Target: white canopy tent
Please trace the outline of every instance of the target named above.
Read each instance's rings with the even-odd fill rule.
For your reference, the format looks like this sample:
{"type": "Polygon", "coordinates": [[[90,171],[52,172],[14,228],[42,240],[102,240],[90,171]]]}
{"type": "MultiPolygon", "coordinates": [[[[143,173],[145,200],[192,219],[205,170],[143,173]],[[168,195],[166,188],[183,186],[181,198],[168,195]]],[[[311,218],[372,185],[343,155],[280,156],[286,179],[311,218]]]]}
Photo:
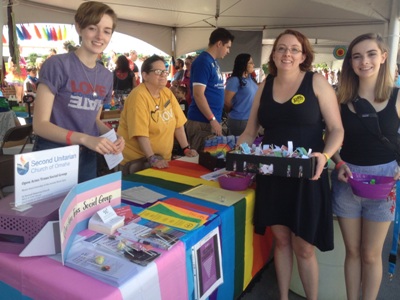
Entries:
{"type": "MultiPolygon", "coordinates": [[[[110,0],[105,2],[113,8],[119,17],[117,31],[136,37],[150,44],[171,55],[177,56],[206,47],[209,35],[215,27],[224,27],[231,30],[250,31],[263,31],[263,44],[267,44],[268,40],[273,39],[286,28],[296,29],[308,36],[315,46],[316,52],[333,53],[334,46],[341,45],[346,45],[357,35],[368,32],[375,32],[380,33],[387,39],[392,51],[390,60],[393,65],[398,60],[400,0],[245,0],[110,0]]],[[[13,0],[16,23],[61,23],[72,24],[74,13],[83,0],[13,0]]],[[[9,0],[3,0],[3,17],[6,21],[6,5],[9,0]]]]}

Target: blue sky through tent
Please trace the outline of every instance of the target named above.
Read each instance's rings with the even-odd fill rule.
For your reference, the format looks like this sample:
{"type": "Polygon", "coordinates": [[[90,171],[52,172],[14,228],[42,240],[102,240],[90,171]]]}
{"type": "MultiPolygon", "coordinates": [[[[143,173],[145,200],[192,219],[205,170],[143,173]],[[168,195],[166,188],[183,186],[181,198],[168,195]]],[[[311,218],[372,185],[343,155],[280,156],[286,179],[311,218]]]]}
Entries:
{"type": "MultiPolygon", "coordinates": [[[[48,55],[49,49],[55,48],[59,54],[65,52],[63,49],[63,43],[67,40],[71,40],[78,44],[79,42],[79,38],[74,26],[70,24],[49,24],[37,23],[35,24],[17,24],[17,31],[18,43],[22,48],[22,55],[26,56],[32,53],[36,53],[40,55],[48,55]],[[52,39],[51,36],[55,34],[57,39],[52,39]],[[62,40],[58,40],[60,33],[62,36],[62,40]],[[27,32],[31,39],[26,38],[27,32]]],[[[107,53],[114,51],[117,53],[123,53],[128,52],[131,50],[136,50],[138,54],[150,55],[154,54],[166,56],[168,55],[166,53],[151,45],[141,40],[131,36],[117,32],[114,32],[113,36],[108,46],[104,52],[107,53]]],[[[9,55],[8,40],[8,26],[4,25],[3,28],[3,42],[6,41],[3,45],[3,56],[8,57],[9,55]]]]}

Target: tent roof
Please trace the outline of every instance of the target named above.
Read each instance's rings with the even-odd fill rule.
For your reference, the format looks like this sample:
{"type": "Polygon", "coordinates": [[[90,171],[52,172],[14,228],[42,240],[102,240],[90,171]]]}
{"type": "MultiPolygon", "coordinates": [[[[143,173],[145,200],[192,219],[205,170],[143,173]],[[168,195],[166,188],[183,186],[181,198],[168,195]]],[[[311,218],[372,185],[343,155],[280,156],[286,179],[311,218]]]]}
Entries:
{"type": "MultiPolygon", "coordinates": [[[[204,0],[200,1],[186,0],[113,0],[104,2],[113,8],[118,16],[117,31],[130,35],[145,41],[171,55],[180,55],[207,47],[209,34],[216,26],[236,30],[264,30],[264,39],[273,39],[285,28],[298,29],[312,39],[324,39],[346,44],[359,34],[371,31],[387,35],[389,22],[391,15],[392,2],[397,0],[250,0],[204,0]],[[173,49],[172,39],[176,33],[176,49],[173,49]]],[[[81,4],[83,0],[28,0],[14,0],[15,4],[14,9],[17,23],[64,23],[71,24],[77,7],[81,4]]]]}

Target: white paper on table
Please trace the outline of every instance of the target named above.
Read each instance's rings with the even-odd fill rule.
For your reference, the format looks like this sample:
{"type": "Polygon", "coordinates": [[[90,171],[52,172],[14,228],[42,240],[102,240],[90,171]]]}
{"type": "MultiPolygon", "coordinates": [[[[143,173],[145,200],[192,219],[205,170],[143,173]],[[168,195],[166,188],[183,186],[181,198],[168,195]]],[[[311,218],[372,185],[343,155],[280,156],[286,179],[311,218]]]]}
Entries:
{"type": "Polygon", "coordinates": [[[224,168],[217,170],[213,172],[205,174],[206,175],[199,176],[203,179],[210,181],[218,181],[218,177],[231,173],[233,171],[228,171],[224,168]]]}
{"type": "MultiPolygon", "coordinates": [[[[118,153],[120,154],[105,154],[104,156],[109,169],[111,170],[112,169],[118,165],[123,159],[123,157],[122,153],[118,153]]],[[[117,136],[115,131],[114,128],[102,135],[100,136],[106,138],[113,142],[114,142],[117,140],[117,136]]]]}

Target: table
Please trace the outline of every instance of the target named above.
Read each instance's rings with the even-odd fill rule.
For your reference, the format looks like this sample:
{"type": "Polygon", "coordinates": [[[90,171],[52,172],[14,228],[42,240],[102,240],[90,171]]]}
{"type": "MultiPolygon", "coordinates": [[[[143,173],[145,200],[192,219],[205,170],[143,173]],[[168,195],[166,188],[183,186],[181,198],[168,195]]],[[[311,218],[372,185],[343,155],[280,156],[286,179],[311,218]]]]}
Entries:
{"type": "MultiPolygon", "coordinates": [[[[170,250],[166,252],[152,264],[142,268],[140,272],[130,280],[118,288],[113,287],[72,269],[62,266],[60,262],[52,257],[41,257],[21,258],[16,255],[0,253],[0,295],[7,295],[11,299],[113,299],[194,299],[193,273],[191,262],[191,247],[215,227],[219,226],[221,236],[224,282],[209,298],[214,299],[236,299],[247,286],[255,275],[264,265],[270,257],[272,245],[272,236],[269,231],[263,236],[253,234],[253,227],[251,223],[254,206],[254,190],[249,189],[244,194],[244,198],[233,206],[229,207],[194,198],[179,194],[178,192],[200,183],[218,186],[218,183],[206,181],[198,177],[202,174],[210,172],[199,165],[186,162],[173,161],[168,169],[161,170],[149,169],[123,178],[122,189],[139,185],[146,186],[166,195],[208,207],[215,210],[217,217],[200,228],[185,235],[180,242],[170,250]]],[[[140,207],[133,207],[133,210],[140,210],[140,207]]]]}
{"type": "MultiPolygon", "coordinates": [[[[221,299],[236,299],[248,285],[251,280],[270,258],[272,246],[272,235],[268,228],[264,236],[254,234],[253,229],[252,220],[255,198],[255,194],[254,189],[249,189],[244,192],[245,198],[241,201],[230,207],[220,205],[206,201],[189,197],[179,194],[179,198],[198,204],[210,207],[217,210],[217,213],[221,219],[220,231],[221,236],[224,276],[224,284],[219,287],[216,294],[216,298],[221,299]]],[[[180,192],[198,184],[204,184],[219,187],[217,182],[204,180],[198,177],[211,172],[200,165],[182,161],[176,160],[171,162],[169,168],[160,170],[154,169],[148,169],[126,177],[123,183],[123,189],[137,185],[143,185],[150,184],[151,186],[166,187],[171,191],[180,192]]],[[[191,281],[192,276],[190,263],[191,259],[190,247],[199,239],[193,239],[189,233],[185,242],[187,251],[189,295],[193,295],[193,284],[191,281]]]]}

